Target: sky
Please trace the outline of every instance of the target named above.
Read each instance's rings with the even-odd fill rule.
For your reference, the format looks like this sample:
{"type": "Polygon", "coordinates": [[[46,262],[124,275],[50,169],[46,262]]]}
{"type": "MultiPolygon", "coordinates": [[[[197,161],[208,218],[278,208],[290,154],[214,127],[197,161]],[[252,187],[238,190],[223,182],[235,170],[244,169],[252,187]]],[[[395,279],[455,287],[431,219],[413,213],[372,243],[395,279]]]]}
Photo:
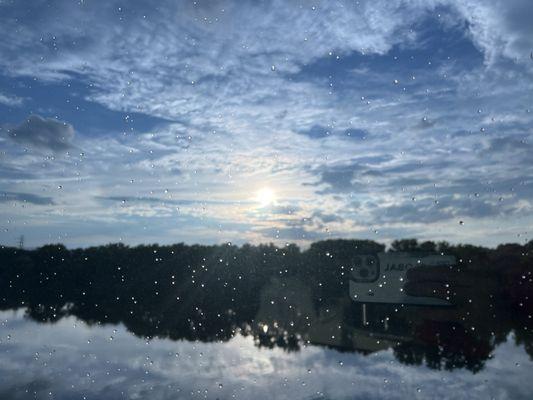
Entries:
{"type": "Polygon", "coordinates": [[[297,243],[306,247],[310,242],[330,238],[361,238],[384,242],[409,237],[486,245],[530,241],[533,216],[533,4],[530,0],[276,1],[124,1],[0,1],[0,244],[16,245],[23,234],[26,247],[61,242],[74,248],[120,241],[132,245],[143,243],[297,243]]]}

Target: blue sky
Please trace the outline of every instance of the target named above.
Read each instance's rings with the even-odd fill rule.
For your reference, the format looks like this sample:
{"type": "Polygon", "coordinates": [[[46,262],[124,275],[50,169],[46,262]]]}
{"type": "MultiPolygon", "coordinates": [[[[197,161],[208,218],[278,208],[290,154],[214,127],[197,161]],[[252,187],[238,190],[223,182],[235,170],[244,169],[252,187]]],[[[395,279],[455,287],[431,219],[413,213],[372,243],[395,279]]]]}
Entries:
{"type": "Polygon", "coordinates": [[[336,2],[162,1],[155,6],[147,2],[83,1],[0,1],[0,240],[3,244],[15,244],[21,234],[30,246],[59,241],[73,247],[111,242],[142,243],[297,242],[305,246],[310,241],[335,237],[371,238],[382,242],[404,237],[495,245],[532,239],[528,228],[533,225],[533,163],[531,137],[533,133],[533,3],[527,0],[365,1],[336,2]]]}

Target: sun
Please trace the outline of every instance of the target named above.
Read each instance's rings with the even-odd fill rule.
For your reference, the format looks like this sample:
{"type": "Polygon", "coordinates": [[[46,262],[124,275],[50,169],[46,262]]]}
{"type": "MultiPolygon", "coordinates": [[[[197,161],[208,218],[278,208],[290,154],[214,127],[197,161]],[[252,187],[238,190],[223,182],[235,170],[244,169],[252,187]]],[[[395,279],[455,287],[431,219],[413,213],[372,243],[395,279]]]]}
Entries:
{"type": "Polygon", "coordinates": [[[275,193],[270,188],[264,187],[257,191],[256,197],[256,201],[260,204],[261,207],[265,207],[271,205],[275,203],[276,199],[275,193]]]}

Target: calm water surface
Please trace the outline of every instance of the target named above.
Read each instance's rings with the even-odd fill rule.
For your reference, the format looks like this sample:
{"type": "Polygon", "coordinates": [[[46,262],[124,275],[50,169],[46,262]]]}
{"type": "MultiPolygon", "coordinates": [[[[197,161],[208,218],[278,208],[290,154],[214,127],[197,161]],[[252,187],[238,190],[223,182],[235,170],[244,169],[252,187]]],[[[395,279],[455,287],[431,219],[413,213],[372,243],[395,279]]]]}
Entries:
{"type": "Polygon", "coordinates": [[[398,362],[390,349],[373,352],[366,356],[309,344],[296,352],[289,352],[280,348],[257,348],[252,338],[239,335],[224,343],[206,343],[182,340],[175,341],[164,339],[143,340],[130,333],[124,325],[91,326],[71,316],[53,324],[39,324],[24,317],[24,310],[1,312],[2,326],[0,392],[2,398],[55,398],[59,399],[82,398],[90,399],[105,398],[179,398],[304,399],[325,398],[330,399],[366,398],[429,398],[530,399],[533,392],[531,373],[533,363],[522,347],[514,345],[512,335],[494,350],[492,357],[478,374],[466,370],[440,371],[423,366],[406,366],[398,362]]]}
{"type": "Polygon", "coordinates": [[[533,399],[533,341],[531,317],[531,272],[529,255],[520,248],[489,250],[464,263],[458,248],[449,250],[452,256],[384,252],[373,256],[358,256],[338,250],[334,259],[330,252],[282,253],[276,247],[258,248],[131,248],[111,247],[80,250],[51,247],[32,251],[6,249],[2,252],[0,331],[0,399],[116,399],[139,398],[163,399],[186,398],[227,399],[340,399],[405,398],[533,399]],[[409,268],[409,256],[428,264],[409,268]],[[440,261],[457,261],[455,265],[428,265],[440,261]]]}

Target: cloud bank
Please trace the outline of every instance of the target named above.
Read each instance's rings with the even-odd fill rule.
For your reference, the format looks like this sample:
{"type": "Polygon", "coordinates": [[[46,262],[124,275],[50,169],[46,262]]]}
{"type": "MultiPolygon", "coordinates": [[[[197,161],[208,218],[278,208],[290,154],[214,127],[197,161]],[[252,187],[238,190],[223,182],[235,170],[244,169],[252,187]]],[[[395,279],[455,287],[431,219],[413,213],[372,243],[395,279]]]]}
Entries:
{"type": "Polygon", "coordinates": [[[417,234],[423,238],[496,244],[502,241],[525,240],[532,220],[533,166],[531,159],[533,67],[533,31],[527,17],[533,12],[531,1],[413,1],[318,2],[314,4],[274,1],[265,3],[228,1],[216,3],[162,1],[157,7],[145,3],[40,2],[0,4],[0,92],[24,100],[10,109],[0,105],[2,129],[1,191],[44,195],[60,206],[53,214],[24,214],[16,209],[5,212],[5,221],[13,221],[0,239],[12,241],[25,225],[43,229],[34,243],[60,238],[78,246],[100,241],[179,241],[302,241],[334,236],[369,237],[385,240],[417,234]],[[276,204],[269,210],[254,204],[256,192],[267,186],[276,193],[276,204]],[[103,220],[115,228],[95,232],[103,220]],[[135,199],[124,205],[103,199],[135,199]],[[83,235],[82,226],[90,226],[94,236],[83,235]]]}

